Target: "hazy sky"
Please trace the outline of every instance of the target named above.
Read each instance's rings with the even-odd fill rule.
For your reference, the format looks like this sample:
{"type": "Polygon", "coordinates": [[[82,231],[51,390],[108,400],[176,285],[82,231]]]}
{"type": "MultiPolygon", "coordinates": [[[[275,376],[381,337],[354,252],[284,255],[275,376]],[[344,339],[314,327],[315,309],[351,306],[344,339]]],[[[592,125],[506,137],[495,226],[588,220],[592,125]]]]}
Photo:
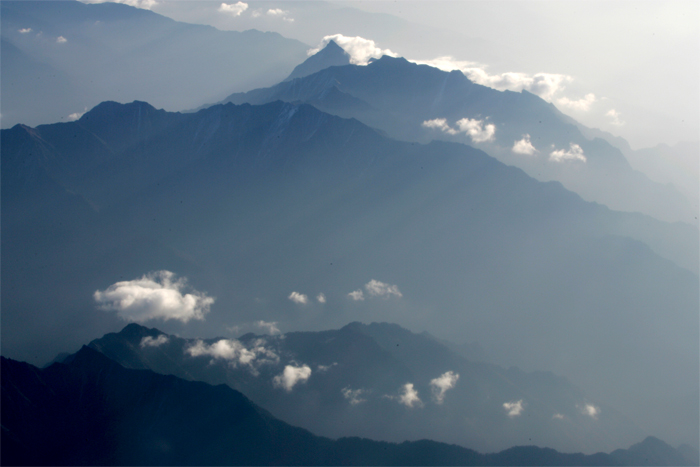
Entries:
{"type": "Polygon", "coordinates": [[[376,46],[412,60],[430,61],[440,57],[452,57],[441,62],[441,66],[471,70],[470,78],[500,88],[522,89],[522,81],[538,76],[558,79],[551,91],[540,95],[587,126],[597,127],[627,139],[634,149],[700,138],[700,1],[605,1],[354,1],[332,2],[226,2],[214,1],[126,0],[178,20],[212,25],[220,29],[243,30],[252,28],[278,32],[286,37],[296,38],[316,48],[326,35],[358,36],[375,41],[376,46]]]}

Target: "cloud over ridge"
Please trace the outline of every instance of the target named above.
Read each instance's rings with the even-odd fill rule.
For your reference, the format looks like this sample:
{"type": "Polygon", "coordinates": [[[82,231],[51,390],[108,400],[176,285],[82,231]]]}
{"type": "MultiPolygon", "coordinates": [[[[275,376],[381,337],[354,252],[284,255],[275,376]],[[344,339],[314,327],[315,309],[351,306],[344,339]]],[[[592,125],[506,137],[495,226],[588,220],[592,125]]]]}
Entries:
{"type": "Polygon", "coordinates": [[[339,34],[325,36],[317,48],[311,49],[306,53],[310,56],[315,54],[321,50],[331,41],[333,41],[344,50],[350,57],[350,63],[357,65],[367,65],[371,59],[378,59],[385,55],[397,58],[397,54],[388,49],[382,49],[372,40],[357,36],[350,37],[339,34]]]}
{"type": "Polygon", "coordinates": [[[149,273],[138,279],[127,281],[121,281],[113,284],[103,291],[95,291],[93,297],[100,309],[107,311],[116,311],[118,316],[125,321],[141,323],[151,320],[158,319],[165,321],[170,320],[176,320],[186,323],[193,319],[202,321],[216,299],[194,289],[189,293],[182,293],[187,284],[186,278],[177,278],[173,272],[162,270],[149,273]]]}

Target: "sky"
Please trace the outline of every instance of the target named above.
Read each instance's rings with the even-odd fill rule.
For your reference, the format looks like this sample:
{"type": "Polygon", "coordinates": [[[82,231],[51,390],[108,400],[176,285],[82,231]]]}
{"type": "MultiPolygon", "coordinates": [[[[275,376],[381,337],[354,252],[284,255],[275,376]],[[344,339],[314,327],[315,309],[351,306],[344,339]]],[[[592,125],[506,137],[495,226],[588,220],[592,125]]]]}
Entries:
{"type": "Polygon", "coordinates": [[[179,21],[211,25],[224,30],[256,29],[276,32],[317,48],[326,36],[336,35],[373,41],[376,48],[413,60],[447,69],[461,69],[474,81],[500,89],[533,91],[585,125],[624,137],[634,149],[700,139],[700,1],[480,1],[427,1],[237,2],[170,0],[123,0],[130,4],[146,8],[179,21]],[[547,83],[546,87],[533,87],[533,81],[547,83]]]}

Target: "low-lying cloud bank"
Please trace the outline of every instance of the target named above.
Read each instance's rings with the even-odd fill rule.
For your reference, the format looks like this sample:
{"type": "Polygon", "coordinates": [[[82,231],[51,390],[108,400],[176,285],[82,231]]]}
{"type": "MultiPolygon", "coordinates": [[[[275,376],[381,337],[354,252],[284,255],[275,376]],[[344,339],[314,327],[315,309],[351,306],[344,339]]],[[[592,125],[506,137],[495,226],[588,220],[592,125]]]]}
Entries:
{"type": "Polygon", "coordinates": [[[177,320],[186,323],[193,319],[202,321],[216,299],[202,292],[192,290],[188,293],[183,292],[187,287],[187,280],[183,277],[178,279],[173,272],[163,270],[146,274],[139,279],[118,282],[101,291],[94,292],[93,297],[100,309],[107,311],[115,311],[120,318],[126,321],[141,323],[151,320],[159,319],[164,321],[171,320],[177,320]]]}

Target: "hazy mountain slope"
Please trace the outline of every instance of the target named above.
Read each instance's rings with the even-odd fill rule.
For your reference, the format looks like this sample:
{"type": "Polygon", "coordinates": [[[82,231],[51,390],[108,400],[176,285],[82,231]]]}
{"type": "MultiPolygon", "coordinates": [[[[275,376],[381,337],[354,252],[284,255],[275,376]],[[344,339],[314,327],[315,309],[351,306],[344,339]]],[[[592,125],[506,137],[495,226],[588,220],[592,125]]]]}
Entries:
{"type": "Polygon", "coordinates": [[[248,333],[237,340],[209,339],[206,344],[239,342],[249,349],[266,349],[274,354],[261,355],[249,364],[242,364],[234,357],[192,356],[190,351],[198,341],[169,335],[131,323],[119,333],[110,333],[88,345],[128,368],[145,369],[212,384],[224,383],[251,396],[252,400],[285,421],[324,436],[357,436],[388,441],[399,441],[424,438],[471,447],[481,451],[495,451],[519,444],[535,444],[567,452],[596,452],[630,444],[644,436],[643,432],[610,407],[603,407],[604,416],[594,419],[580,412],[586,403],[594,402],[563,378],[547,373],[525,373],[515,368],[505,370],[495,365],[469,362],[428,337],[414,334],[396,325],[353,323],[336,331],[286,333],[281,336],[256,336],[248,333]],[[310,367],[310,377],[287,391],[273,383],[288,365],[310,367]],[[413,407],[399,401],[407,383],[412,384],[419,399],[413,407]],[[456,377],[442,395],[430,381],[447,376],[456,377]],[[520,401],[523,406],[524,414],[509,416],[503,404],[520,401]]]}
{"type": "Polygon", "coordinates": [[[586,199],[603,203],[616,210],[644,212],[663,220],[681,221],[696,224],[696,210],[683,195],[671,187],[652,182],[643,174],[632,169],[621,152],[604,140],[589,140],[571,122],[571,118],[562,114],[551,104],[528,92],[502,92],[473,83],[459,71],[445,72],[423,65],[416,65],[403,59],[385,56],[366,66],[332,67],[298,80],[286,81],[272,87],[231,95],[221,102],[261,104],[279,99],[290,102],[301,101],[311,103],[324,111],[346,117],[354,117],[371,126],[384,130],[391,136],[403,140],[425,142],[436,139],[474,144],[505,163],[519,167],[538,180],[557,180],[586,199]],[[488,124],[496,125],[492,141],[477,132],[477,140],[458,130],[458,120],[467,118],[480,121],[482,133],[488,124]],[[371,108],[351,107],[322,99],[323,94],[332,88],[370,104],[371,108]],[[571,155],[569,160],[552,161],[549,154],[556,150],[573,154],[571,143],[578,145],[586,158],[585,162],[571,155]],[[513,146],[527,135],[534,152],[530,155],[513,153],[513,146]],[[451,130],[425,127],[423,122],[442,118],[451,130]]]}
{"type": "MultiPolygon", "coordinates": [[[[304,430],[290,426],[272,417],[238,392],[223,385],[214,386],[156,374],[150,371],[126,369],[89,348],[83,348],[66,364],[57,363],[44,370],[2,357],[2,463],[16,465],[514,465],[642,465],[636,451],[616,450],[616,457],[600,453],[592,456],[559,453],[553,450],[534,447],[516,447],[500,453],[483,455],[469,449],[425,440],[398,444],[385,443],[356,438],[346,438],[335,441],[315,436],[304,430]]],[[[653,444],[645,440],[647,456],[651,447],[675,460],[673,449],[656,439],[653,444]]]]}
{"type": "MultiPolygon", "coordinates": [[[[698,421],[677,425],[659,421],[684,419],[688,411],[650,415],[647,400],[692,397],[698,392],[698,277],[657,255],[648,246],[619,233],[628,216],[585,201],[556,183],[541,183],[471,147],[439,141],[426,145],[397,142],[358,122],[327,115],[312,107],[278,102],[263,106],[217,106],[192,114],[168,114],[138,102],[126,105],[104,103],[74,123],[6,130],[2,135],[2,231],[20,224],[23,202],[48,209],[46,202],[13,192],[12,176],[29,183],[17,161],[42,168],[60,188],[83,198],[97,220],[93,226],[63,222],[68,235],[52,238],[50,217],[31,218],[25,226],[29,231],[45,233],[39,243],[21,235],[3,236],[3,279],[12,278],[13,287],[3,287],[3,351],[12,357],[31,339],[47,361],[56,353],[119,326],[116,316],[95,309],[92,294],[120,280],[136,279],[149,271],[164,269],[189,277],[193,286],[217,298],[205,322],[188,322],[188,333],[205,336],[220,335],[226,327],[260,320],[279,321],[285,329],[318,330],[339,327],[350,321],[386,320],[456,341],[479,341],[496,363],[561,373],[597,400],[617,408],[653,434],[674,442],[690,442],[698,421]],[[374,279],[398,286],[404,296],[353,301],[347,295],[374,279]],[[297,305],[287,299],[292,290],[311,296],[324,292],[328,302],[297,305]],[[95,161],[88,175],[79,172],[91,156],[95,161]],[[59,334],[78,318],[85,326],[59,334]],[[60,251],[60,261],[34,255],[60,251]],[[15,198],[17,209],[5,210],[6,200],[15,198]],[[47,152],[27,152],[30,143],[47,152]]],[[[165,332],[181,333],[180,325],[165,322],[165,332]]],[[[671,244],[683,235],[663,237],[671,244]]]]}
{"type": "Polygon", "coordinates": [[[295,40],[285,39],[277,33],[221,31],[208,26],[180,23],[150,11],[116,3],[88,4],[70,0],[48,2],[3,1],[1,7],[3,52],[2,69],[2,123],[4,129],[19,123],[32,125],[67,120],[70,114],[81,113],[105,100],[129,102],[135,99],[147,100],[159,106],[174,110],[196,107],[202,103],[215,101],[230,92],[231,88],[246,90],[262,84],[270,85],[283,79],[306,55],[307,46],[295,40]]]}

